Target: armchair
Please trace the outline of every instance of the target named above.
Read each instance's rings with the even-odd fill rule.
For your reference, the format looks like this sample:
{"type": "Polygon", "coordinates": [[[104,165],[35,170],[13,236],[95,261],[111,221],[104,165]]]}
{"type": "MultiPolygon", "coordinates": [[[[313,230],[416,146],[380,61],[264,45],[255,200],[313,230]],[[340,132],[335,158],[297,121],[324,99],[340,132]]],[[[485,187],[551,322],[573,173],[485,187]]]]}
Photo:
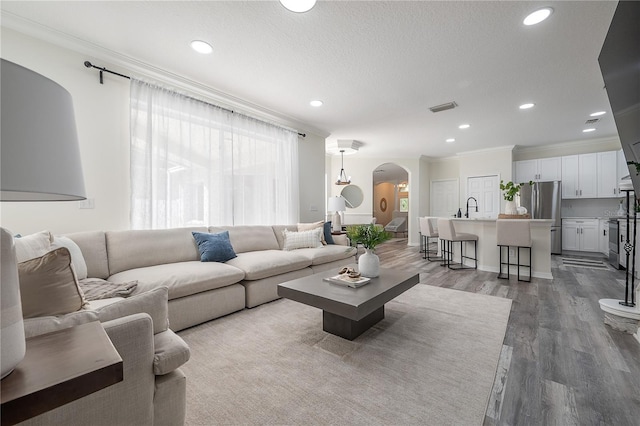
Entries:
{"type": "Polygon", "coordinates": [[[83,310],[64,315],[24,319],[25,333],[27,338],[93,321],[101,321],[106,332],[123,360],[124,374],[123,381],[75,401],[30,419],[22,424],[29,425],[76,424],[107,425],[178,425],[184,423],[186,408],[186,378],[179,367],[189,359],[189,349],[185,342],[168,328],[167,315],[167,287],[161,287],[145,293],[120,300],[93,310],[83,310]]]}

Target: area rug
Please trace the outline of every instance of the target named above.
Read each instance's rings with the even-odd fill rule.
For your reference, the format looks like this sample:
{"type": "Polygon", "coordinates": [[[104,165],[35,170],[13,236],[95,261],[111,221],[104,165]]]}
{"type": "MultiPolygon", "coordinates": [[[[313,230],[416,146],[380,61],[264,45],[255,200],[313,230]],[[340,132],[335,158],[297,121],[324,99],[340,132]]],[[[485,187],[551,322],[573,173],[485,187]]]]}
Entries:
{"type": "Polygon", "coordinates": [[[599,260],[580,258],[562,258],[562,266],[582,268],[608,270],[612,269],[606,262],[599,260]]]}
{"type": "Polygon", "coordinates": [[[385,319],[351,342],[322,331],[322,311],[287,299],[282,299],[224,317],[179,333],[191,347],[191,360],[182,367],[187,377],[187,425],[252,425],[265,424],[302,425],[317,424],[350,425],[428,424],[439,425],[481,425],[484,419],[510,312],[511,300],[418,284],[386,305],[385,319]]]}

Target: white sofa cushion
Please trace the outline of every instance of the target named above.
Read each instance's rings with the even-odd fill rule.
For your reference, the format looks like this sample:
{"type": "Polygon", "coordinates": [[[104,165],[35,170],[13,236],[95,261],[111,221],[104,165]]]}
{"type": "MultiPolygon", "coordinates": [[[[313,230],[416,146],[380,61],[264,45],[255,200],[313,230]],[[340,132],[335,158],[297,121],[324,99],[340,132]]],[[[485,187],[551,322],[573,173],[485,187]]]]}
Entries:
{"type": "Polygon", "coordinates": [[[140,313],[145,313],[149,315],[153,322],[153,334],[160,333],[168,329],[168,292],[166,287],[159,287],[141,294],[135,295],[119,301],[105,305],[95,310],[101,322],[104,322],[140,313]]]}
{"type": "Polygon", "coordinates": [[[257,251],[241,253],[235,258],[227,262],[226,265],[231,265],[245,272],[244,280],[256,280],[281,274],[302,269],[311,265],[311,259],[293,252],[277,250],[265,250],[263,251],[257,251]]]}
{"type": "Polygon", "coordinates": [[[87,266],[84,257],[80,248],[73,240],[67,237],[61,236],[55,236],[52,244],[51,245],[51,249],[62,247],[66,247],[69,251],[71,255],[71,259],[72,265],[76,273],[78,280],[82,280],[87,278],[87,266]]]}
{"type": "Polygon", "coordinates": [[[240,282],[244,277],[244,271],[230,265],[231,261],[226,263],[210,262],[201,262],[195,259],[194,261],[171,263],[127,270],[113,275],[107,280],[114,282],[121,282],[138,281],[138,286],[134,292],[136,294],[144,292],[160,286],[166,286],[169,290],[169,300],[223,287],[240,282]]]}
{"type": "Polygon", "coordinates": [[[310,260],[312,265],[317,265],[331,262],[344,259],[349,259],[353,261],[352,257],[356,255],[356,250],[354,247],[338,245],[327,245],[319,248],[309,248],[296,250],[295,253],[306,257],[310,260]]]}
{"type": "Polygon", "coordinates": [[[189,360],[190,356],[190,351],[189,347],[182,338],[175,334],[172,330],[169,329],[160,333],[154,335],[154,358],[153,362],[154,374],[159,375],[163,375],[171,372],[178,368],[189,360]]]}
{"type": "Polygon", "coordinates": [[[270,250],[275,250],[279,249],[278,242],[271,226],[225,226],[221,227],[210,227],[208,232],[217,233],[224,231],[229,231],[230,242],[236,254],[253,251],[270,250]]]}
{"type": "Polygon", "coordinates": [[[72,327],[94,321],[99,321],[98,313],[94,311],[81,310],[64,315],[58,316],[46,316],[24,319],[25,338],[28,338],[72,327]]]}
{"type": "MultiPolygon", "coordinates": [[[[206,227],[180,228],[156,230],[134,230],[107,232],[106,236],[109,270],[112,275],[124,271],[156,265],[171,264],[177,262],[195,261],[200,259],[200,254],[191,232],[208,232],[206,227]]],[[[129,279],[119,281],[133,281],[129,279]]]]}
{"type": "Polygon", "coordinates": [[[105,279],[111,274],[109,274],[105,232],[101,231],[90,231],[63,235],[74,241],[81,249],[87,268],[87,277],[105,279]]]}

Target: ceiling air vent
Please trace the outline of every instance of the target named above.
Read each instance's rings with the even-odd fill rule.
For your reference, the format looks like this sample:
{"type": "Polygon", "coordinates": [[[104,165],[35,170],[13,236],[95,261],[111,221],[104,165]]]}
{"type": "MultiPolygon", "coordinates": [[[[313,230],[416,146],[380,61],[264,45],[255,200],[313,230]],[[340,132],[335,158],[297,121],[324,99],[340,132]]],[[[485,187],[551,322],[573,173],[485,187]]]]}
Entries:
{"type": "Polygon", "coordinates": [[[594,124],[600,121],[600,119],[599,118],[596,118],[592,119],[586,120],[585,124],[594,124]]]}
{"type": "Polygon", "coordinates": [[[443,104],[428,108],[433,112],[434,113],[435,113],[447,110],[452,109],[458,106],[456,102],[450,102],[443,104]]]}

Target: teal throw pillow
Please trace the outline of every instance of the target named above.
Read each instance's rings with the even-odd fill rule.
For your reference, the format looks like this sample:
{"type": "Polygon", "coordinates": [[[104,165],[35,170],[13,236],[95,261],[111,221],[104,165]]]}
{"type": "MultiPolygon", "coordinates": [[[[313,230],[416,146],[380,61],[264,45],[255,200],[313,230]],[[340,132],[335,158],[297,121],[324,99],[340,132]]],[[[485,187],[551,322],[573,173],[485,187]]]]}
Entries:
{"type": "Polygon", "coordinates": [[[335,244],[332,234],[332,225],[331,221],[329,221],[324,223],[324,230],[323,228],[325,240],[327,244],[335,244]]]}
{"type": "Polygon", "coordinates": [[[212,234],[208,233],[192,232],[192,234],[198,245],[198,249],[201,255],[201,262],[225,262],[237,257],[235,252],[230,242],[228,230],[223,232],[212,234]]]}

